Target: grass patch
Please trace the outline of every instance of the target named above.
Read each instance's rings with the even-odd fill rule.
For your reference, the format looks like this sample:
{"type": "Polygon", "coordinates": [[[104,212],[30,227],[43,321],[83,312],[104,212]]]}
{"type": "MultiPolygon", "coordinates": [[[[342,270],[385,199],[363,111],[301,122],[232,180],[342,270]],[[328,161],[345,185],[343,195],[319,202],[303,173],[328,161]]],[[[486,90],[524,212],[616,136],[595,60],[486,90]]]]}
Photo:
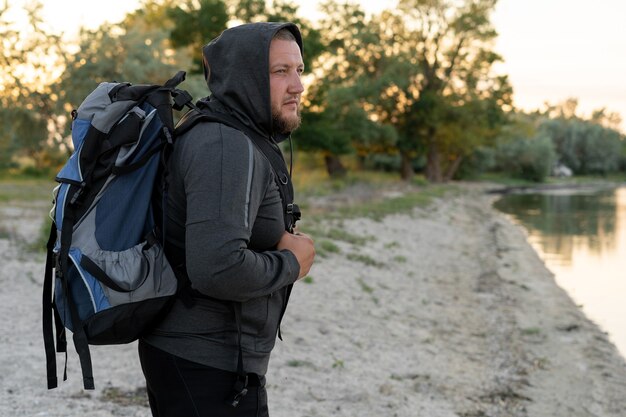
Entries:
{"type": "Polygon", "coordinates": [[[330,239],[343,241],[352,244],[361,246],[367,243],[376,239],[372,236],[360,236],[346,231],[342,229],[332,228],[326,232],[325,236],[330,239]]]}
{"type": "Polygon", "coordinates": [[[347,259],[353,261],[362,263],[368,266],[373,266],[379,268],[383,267],[386,265],[385,264],[377,261],[367,255],[358,254],[354,253],[350,253],[348,254],[347,255],[347,259]]]}
{"type": "Polygon", "coordinates": [[[115,387],[105,387],[100,398],[101,401],[114,403],[125,407],[129,406],[149,407],[148,400],[147,391],[145,387],[141,387],[131,391],[115,387]]]}
{"type": "Polygon", "coordinates": [[[316,254],[322,257],[327,257],[331,253],[341,253],[341,248],[333,242],[329,240],[321,240],[316,246],[316,254]]]}
{"type": "Polygon", "coordinates": [[[461,190],[457,185],[439,185],[429,186],[417,191],[408,192],[401,196],[381,200],[338,209],[334,216],[344,218],[353,218],[364,217],[376,220],[380,220],[386,216],[394,214],[408,213],[416,207],[428,207],[435,199],[440,198],[451,192],[457,192],[461,190]]]}
{"type": "MultiPolygon", "coordinates": [[[[333,228],[327,229],[315,227],[309,227],[303,226],[301,230],[312,237],[316,241],[320,240],[320,246],[324,241],[328,242],[330,240],[342,241],[354,245],[362,246],[369,242],[374,241],[376,237],[370,236],[362,236],[354,234],[339,228],[333,228]]],[[[327,247],[325,248],[321,246],[319,247],[323,250],[334,253],[340,253],[340,248],[330,241],[329,243],[324,243],[327,247]],[[334,244],[336,248],[332,248],[334,244]]]]}
{"type": "MultiPolygon", "coordinates": [[[[293,181],[294,187],[301,196],[312,197],[325,196],[348,188],[357,185],[366,185],[376,189],[381,188],[385,188],[389,186],[400,182],[398,174],[376,171],[350,170],[344,177],[338,178],[331,178],[324,169],[318,168],[310,168],[294,174],[293,181]]],[[[421,184],[423,180],[417,175],[414,184],[421,184]]]]}
{"type": "Polygon", "coordinates": [[[375,171],[349,170],[345,177],[336,179],[328,177],[326,173],[318,168],[299,173],[293,179],[295,188],[300,196],[299,203],[305,214],[307,220],[320,217],[324,219],[335,218],[349,218],[366,217],[379,219],[389,214],[410,211],[413,207],[429,205],[433,197],[440,197],[446,191],[456,188],[452,185],[431,185],[420,175],[416,175],[408,182],[400,180],[397,173],[391,173],[375,171]],[[317,197],[321,197],[339,193],[349,195],[354,191],[361,195],[365,192],[365,198],[357,198],[358,202],[345,202],[338,208],[334,207],[330,209],[319,208],[313,213],[308,212],[309,204],[317,197]],[[393,198],[383,195],[392,190],[397,190],[405,195],[393,198]]]}
{"type": "Polygon", "coordinates": [[[343,369],[345,366],[345,364],[343,360],[338,359],[334,358],[334,364],[333,362],[332,368],[336,368],[343,369]]]}
{"type": "Polygon", "coordinates": [[[370,286],[366,283],[364,281],[362,278],[358,278],[357,281],[363,291],[369,294],[371,294],[374,292],[374,288],[370,286]]]}
{"type": "Polygon", "coordinates": [[[293,359],[294,360],[290,360],[287,362],[287,366],[292,367],[302,367],[315,368],[315,366],[312,362],[303,360],[293,359]]]}
{"type": "Polygon", "coordinates": [[[541,333],[541,329],[536,327],[532,327],[530,328],[526,328],[521,330],[521,334],[529,336],[538,335],[541,333]]]}
{"type": "Polygon", "coordinates": [[[404,256],[400,255],[393,257],[393,261],[397,263],[405,263],[407,262],[407,258],[404,256]]]}
{"type": "Polygon", "coordinates": [[[55,182],[50,179],[17,177],[17,178],[2,176],[0,179],[0,202],[26,202],[52,200],[52,189],[56,186],[55,182]]]}

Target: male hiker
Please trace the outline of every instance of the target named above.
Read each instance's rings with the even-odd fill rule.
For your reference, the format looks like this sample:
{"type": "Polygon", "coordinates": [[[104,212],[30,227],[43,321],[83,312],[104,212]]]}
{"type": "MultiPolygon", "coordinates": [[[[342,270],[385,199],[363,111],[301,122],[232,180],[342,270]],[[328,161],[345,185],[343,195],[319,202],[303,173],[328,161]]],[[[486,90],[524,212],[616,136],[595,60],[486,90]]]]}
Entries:
{"type": "Polygon", "coordinates": [[[300,124],[299,105],[303,88],[300,78],[303,71],[301,34],[292,23],[253,23],[228,29],[203,48],[205,74],[211,95],[197,103],[201,112],[189,113],[179,125],[179,136],[169,162],[169,183],[164,224],[166,231],[165,251],[171,264],[188,283],[162,321],[140,341],[139,352],[153,415],[161,417],[199,416],[268,416],[264,376],[293,283],[307,274],[315,256],[312,238],[291,229],[299,216],[287,167],[277,143],[286,139],[300,124]]]}

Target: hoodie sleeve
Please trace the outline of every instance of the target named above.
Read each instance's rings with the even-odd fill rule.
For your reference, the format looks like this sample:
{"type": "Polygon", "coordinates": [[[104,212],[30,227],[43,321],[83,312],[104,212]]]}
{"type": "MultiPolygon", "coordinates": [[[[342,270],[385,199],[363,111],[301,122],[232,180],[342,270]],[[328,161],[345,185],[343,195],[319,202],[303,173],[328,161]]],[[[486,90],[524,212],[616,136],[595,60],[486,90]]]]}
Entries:
{"type": "Polygon", "coordinates": [[[194,130],[194,134],[186,138],[180,161],[184,164],[183,179],[187,201],[186,242],[186,267],[193,288],[209,296],[225,300],[242,301],[270,294],[283,287],[296,281],[299,271],[299,265],[294,254],[288,250],[256,252],[248,248],[252,228],[256,214],[265,197],[271,177],[271,168],[268,161],[256,152],[251,141],[240,132],[218,124],[205,124],[194,130]]]}

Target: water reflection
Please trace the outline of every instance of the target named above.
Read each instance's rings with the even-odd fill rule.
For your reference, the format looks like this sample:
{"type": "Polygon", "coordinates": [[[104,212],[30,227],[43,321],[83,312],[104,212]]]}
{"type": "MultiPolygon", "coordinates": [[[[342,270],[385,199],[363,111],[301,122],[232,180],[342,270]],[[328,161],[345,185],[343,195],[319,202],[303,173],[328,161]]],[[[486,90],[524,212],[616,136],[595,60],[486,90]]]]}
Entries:
{"type": "Polygon", "coordinates": [[[497,209],[512,216],[527,228],[532,242],[539,245],[544,253],[554,261],[566,266],[571,264],[575,248],[583,246],[594,255],[600,256],[604,253],[616,250],[617,211],[618,203],[616,190],[576,192],[568,191],[537,194],[511,194],[497,201],[495,205],[497,209]]]}
{"type": "Polygon", "coordinates": [[[623,299],[626,292],[626,217],[626,187],[609,190],[589,190],[582,192],[563,191],[537,194],[516,194],[504,196],[494,204],[496,208],[508,214],[528,230],[528,239],[553,273],[558,284],[565,289],[575,302],[583,307],[585,314],[604,329],[623,355],[626,356],[626,304],[623,299]]]}

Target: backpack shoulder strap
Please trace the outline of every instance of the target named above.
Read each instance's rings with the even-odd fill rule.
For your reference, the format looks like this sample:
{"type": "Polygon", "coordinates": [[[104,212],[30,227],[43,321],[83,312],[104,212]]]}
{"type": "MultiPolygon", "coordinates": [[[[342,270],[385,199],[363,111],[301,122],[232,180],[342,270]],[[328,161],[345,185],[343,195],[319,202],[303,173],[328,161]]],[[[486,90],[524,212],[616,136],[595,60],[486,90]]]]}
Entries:
{"type": "MultiPolygon", "coordinates": [[[[265,156],[270,163],[276,177],[281,199],[283,201],[285,220],[285,230],[292,231],[296,221],[300,219],[300,212],[298,206],[293,202],[294,198],[294,193],[289,172],[281,151],[277,144],[267,139],[259,137],[253,134],[247,134],[243,132],[265,156]]],[[[241,127],[234,121],[230,121],[227,116],[223,115],[217,116],[208,112],[204,112],[197,108],[188,111],[180,120],[175,129],[175,136],[178,137],[192,129],[197,124],[201,122],[214,122],[223,124],[237,130],[242,131],[241,127]]]]}

